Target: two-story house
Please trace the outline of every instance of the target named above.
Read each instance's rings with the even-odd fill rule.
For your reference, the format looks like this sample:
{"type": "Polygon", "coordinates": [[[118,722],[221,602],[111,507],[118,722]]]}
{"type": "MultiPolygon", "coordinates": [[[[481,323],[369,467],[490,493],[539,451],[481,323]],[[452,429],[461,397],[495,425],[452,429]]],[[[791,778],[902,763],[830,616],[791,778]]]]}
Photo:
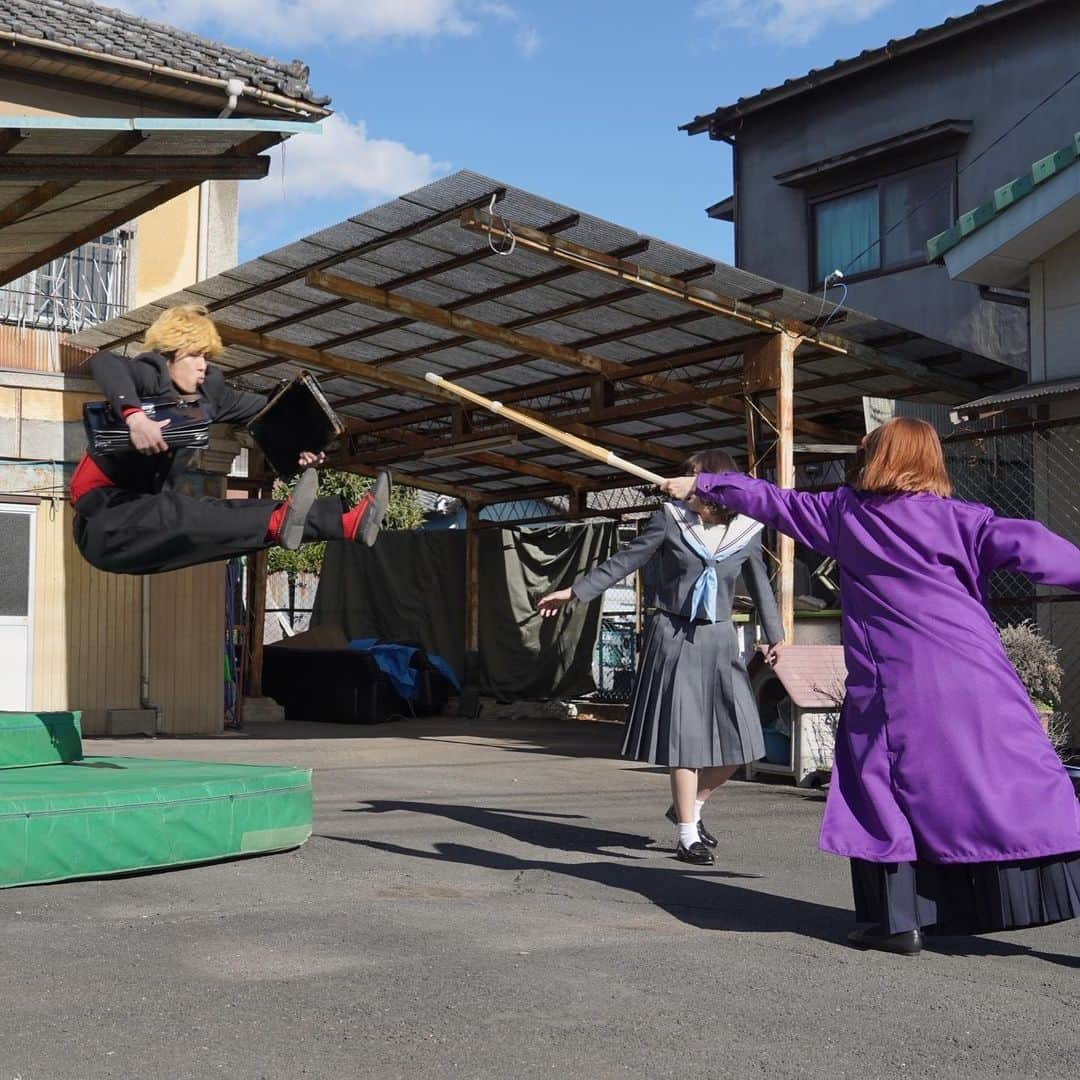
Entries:
{"type": "MultiPolygon", "coordinates": [[[[953,225],[960,210],[977,204],[999,185],[1017,176],[1076,129],[1080,102],[1074,45],[1080,34],[1080,5],[1064,0],[999,0],[959,16],[697,116],[682,129],[730,144],[732,151],[731,194],[707,209],[712,218],[733,223],[736,265],[795,287],[819,292],[832,272],[841,270],[849,304],[933,339],[1025,369],[1028,362],[1026,295],[951,279],[943,266],[926,264],[925,241],[953,225]]],[[[829,300],[839,300],[842,292],[830,288],[829,300]]]]}

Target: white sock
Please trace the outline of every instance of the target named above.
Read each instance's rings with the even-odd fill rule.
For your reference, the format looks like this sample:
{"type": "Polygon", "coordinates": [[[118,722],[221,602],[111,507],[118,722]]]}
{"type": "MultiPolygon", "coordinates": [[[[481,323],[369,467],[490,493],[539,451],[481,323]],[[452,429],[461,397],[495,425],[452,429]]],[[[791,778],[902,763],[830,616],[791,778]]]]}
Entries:
{"type": "Polygon", "coordinates": [[[676,826],[677,836],[678,840],[685,848],[689,849],[692,844],[700,842],[700,838],[696,823],[691,823],[687,824],[681,823],[676,826]]]}
{"type": "Polygon", "coordinates": [[[704,805],[704,800],[695,800],[694,809],[694,820],[695,824],[701,820],[701,812],[704,805]]]}

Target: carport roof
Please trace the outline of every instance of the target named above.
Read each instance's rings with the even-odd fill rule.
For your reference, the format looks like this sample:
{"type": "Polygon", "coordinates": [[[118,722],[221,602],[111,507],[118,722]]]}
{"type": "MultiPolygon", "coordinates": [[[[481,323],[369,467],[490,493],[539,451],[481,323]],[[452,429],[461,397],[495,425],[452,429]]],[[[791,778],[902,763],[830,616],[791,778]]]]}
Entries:
{"type": "Polygon", "coordinates": [[[391,464],[402,481],[483,503],[575,492],[586,506],[597,492],[627,485],[625,476],[487,414],[471,413],[422,378],[428,370],[542,417],[659,471],[673,470],[688,452],[719,445],[745,447],[743,360],[782,331],[805,337],[796,354],[796,433],[813,444],[849,443],[861,433],[863,394],[956,403],[1014,383],[1019,373],[855,311],[837,312],[826,330],[822,300],[472,172],[460,172],[80,334],[74,342],[90,349],[136,348],[146,328],[163,309],[182,302],[207,305],[227,345],[218,362],[245,385],[267,392],[302,368],[318,372],[325,392],[350,429],[338,463],[363,473],[391,464]]]}

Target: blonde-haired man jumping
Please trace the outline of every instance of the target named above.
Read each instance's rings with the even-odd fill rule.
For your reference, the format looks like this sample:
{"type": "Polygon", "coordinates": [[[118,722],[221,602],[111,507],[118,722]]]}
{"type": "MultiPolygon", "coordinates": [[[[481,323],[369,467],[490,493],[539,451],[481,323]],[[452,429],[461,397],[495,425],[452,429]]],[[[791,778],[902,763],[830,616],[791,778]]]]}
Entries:
{"type": "Polygon", "coordinates": [[[133,359],[101,351],[90,360],[91,372],[118,416],[123,416],[130,432],[131,450],[102,456],[88,450],[77,466],[70,485],[76,544],[90,565],[112,573],[147,574],[231,558],[275,545],[293,549],[310,540],[346,540],[373,545],[389,502],[390,476],[385,472],[357,505],[347,509],[340,498],[317,498],[317,475],[313,467],[325,460],[322,452],[304,451],[297,464],[306,470],[286,502],[255,499],[229,500],[188,497],[173,489],[173,481],[182,474],[192,452],[168,447],[162,429],[169,421],[153,421],[139,406],[144,398],[175,393],[200,396],[216,423],[245,424],[267,405],[267,397],[228,386],[221,370],[207,362],[222,350],[221,339],[205,308],[189,305],[168,309],[147,329],[145,351],[133,359]]]}

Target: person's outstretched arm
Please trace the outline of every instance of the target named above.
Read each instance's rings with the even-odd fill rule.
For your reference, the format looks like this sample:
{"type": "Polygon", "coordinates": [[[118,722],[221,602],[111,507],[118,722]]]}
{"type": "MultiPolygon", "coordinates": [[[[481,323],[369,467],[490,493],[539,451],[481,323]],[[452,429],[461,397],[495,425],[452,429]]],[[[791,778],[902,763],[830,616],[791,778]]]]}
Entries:
{"type": "Polygon", "coordinates": [[[790,536],[803,545],[824,555],[835,555],[835,492],[811,493],[779,488],[768,482],[750,477],[738,472],[716,474],[698,474],[695,490],[700,498],[711,501],[760,521],[790,536]]]}
{"type": "Polygon", "coordinates": [[[1080,549],[1039,522],[1021,519],[1001,518],[991,513],[984,521],[976,539],[976,555],[979,567],[983,574],[1001,570],[1021,573],[1038,584],[1064,587],[1080,592],[1080,549]]]}
{"type": "Polygon", "coordinates": [[[643,531],[627,546],[576,581],[572,587],[559,590],[550,594],[539,601],[538,610],[543,617],[553,615],[573,600],[588,602],[600,596],[605,590],[646,565],[663,542],[667,527],[664,510],[660,509],[653,514],[643,531]]]}
{"type": "Polygon", "coordinates": [[[784,640],[783,626],[779,610],[762,554],[760,534],[751,543],[748,557],[742,565],[743,578],[752,598],[760,624],[769,645],[774,647],[784,640]]]}

